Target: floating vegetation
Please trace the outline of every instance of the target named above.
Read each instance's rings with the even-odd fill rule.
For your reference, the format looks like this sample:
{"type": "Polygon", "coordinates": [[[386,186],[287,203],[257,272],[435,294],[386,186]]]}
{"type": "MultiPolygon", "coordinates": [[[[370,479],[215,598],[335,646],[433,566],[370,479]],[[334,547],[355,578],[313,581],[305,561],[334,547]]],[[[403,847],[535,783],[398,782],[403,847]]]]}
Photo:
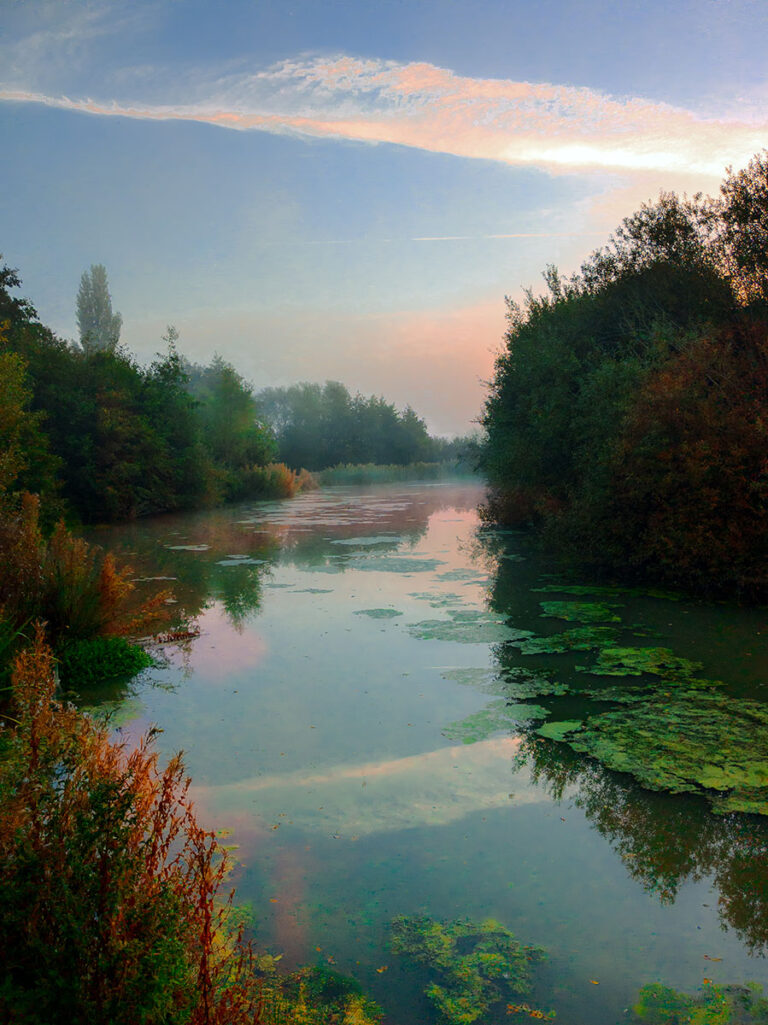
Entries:
{"type": "Polygon", "coordinates": [[[487,580],[486,576],[477,570],[460,568],[438,574],[438,579],[442,581],[457,581],[485,583],[487,580]]]}
{"type": "Polygon", "coordinates": [[[530,636],[529,632],[514,630],[505,625],[505,621],[491,614],[473,610],[463,611],[448,610],[449,619],[424,621],[413,624],[408,628],[410,634],[418,639],[452,641],[463,643],[493,643],[501,641],[512,641],[516,639],[530,636]]]}
{"type": "Polygon", "coordinates": [[[519,700],[524,700],[546,696],[560,696],[570,692],[568,685],[551,679],[543,674],[520,668],[511,668],[506,670],[457,667],[441,672],[443,678],[493,694],[502,695],[519,700]]]}
{"type": "Polygon", "coordinates": [[[371,609],[364,609],[355,611],[354,615],[364,615],[374,619],[389,619],[403,615],[403,612],[390,608],[375,608],[371,609]]]}
{"type": "Polygon", "coordinates": [[[768,814],[768,708],[759,703],[699,690],[684,690],[665,695],[649,694],[644,702],[592,716],[583,723],[549,723],[537,730],[540,735],[565,742],[575,750],[592,756],[611,769],[630,773],[644,786],[652,790],[701,793],[709,798],[716,813],[736,811],[768,814]]]}
{"type": "Polygon", "coordinates": [[[553,721],[546,723],[537,729],[536,733],[545,738],[558,741],[562,741],[566,739],[567,735],[579,729],[584,724],[583,720],[565,720],[557,722],[553,721]]]}
{"type": "Polygon", "coordinates": [[[442,560],[426,558],[421,559],[409,557],[387,556],[374,556],[367,557],[363,556],[352,558],[344,563],[345,567],[368,571],[404,573],[429,572],[433,571],[443,564],[442,560]]]}
{"type": "Polygon", "coordinates": [[[427,601],[432,608],[441,608],[464,603],[465,599],[463,596],[453,593],[440,594],[436,592],[412,592],[407,596],[421,600],[427,601]]]}
{"type": "Polygon", "coordinates": [[[571,601],[544,601],[539,604],[543,610],[542,616],[562,619],[569,621],[584,623],[616,623],[621,622],[621,617],[611,610],[623,606],[614,603],[577,602],[571,601]]]}
{"type": "Polygon", "coordinates": [[[606,585],[586,585],[551,584],[531,589],[536,593],[549,593],[568,594],[576,596],[593,596],[618,597],[622,596],[645,597],[673,601],[679,601],[681,597],[680,593],[657,588],[648,588],[626,587],[606,585]]]}
{"type": "Polygon", "coordinates": [[[256,565],[266,564],[269,560],[244,556],[228,556],[227,558],[217,561],[217,565],[225,567],[239,566],[256,565]]]}
{"type": "Polygon", "coordinates": [[[669,681],[684,682],[694,685],[711,686],[716,682],[697,677],[697,673],[704,667],[702,663],[677,656],[668,648],[654,648],[616,647],[608,646],[601,649],[593,666],[576,668],[580,671],[595,675],[616,676],[637,676],[648,674],[659,676],[669,681]]]}
{"type": "Polygon", "coordinates": [[[748,1025],[766,1025],[768,1021],[768,1001],[762,996],[763,988],[753,982],[744,986],[734,985],[715,985],[706,980],[703,991],[695,997],[659,984],[646,985],[640,990],[638,1002],[632,1008],[634,1022],[646,1025],[748,1025]]]}
{"type": "Polygon", "coordinates": [[[522,722],[529,722],[544,719],[549,714],[547,710],[537,705],[510,703],[502,699],[490,703],[490,704],[480,711],[448,725],[441,731],[447,739],[469,744],[484,740],[502,730],[512,731],[522,722]]]}
{"type": "Polygon", "coordinates": [[[518,638],[510,640],[511,646],[519,648],[522,654],[530,655],[541,654],[560,654],[572,651],[580,651],[602,648],[616,642],[617,628],[605,626],[584,626],[574,628],[547,636],[539,636],[527,631],[516,631],[518,638]]]}
{"type": "Polygon", "coordinates": [[[360,547],[367,547],[385,544],[393,546],[399,543],[407,543],[408,538],[402,535],[384,534],[385,535],[364,536],[338,539],[334,539],[330,543],[334,545],[360,547]]]}
{"type": "Polygon", "coordinates": [[[531,988],[530,965],[546,956],[543,948],[521,945],[510,931],[492,918],[479,923],[468,921],[440,922],[425,916],[400,916],[392,922],[392,951],[426,967],[438,979],[429,983],[425,993],[449,1025],[469,1025],[487,1013],[494,1003],[510,995],[526,995],[531,988]]]}

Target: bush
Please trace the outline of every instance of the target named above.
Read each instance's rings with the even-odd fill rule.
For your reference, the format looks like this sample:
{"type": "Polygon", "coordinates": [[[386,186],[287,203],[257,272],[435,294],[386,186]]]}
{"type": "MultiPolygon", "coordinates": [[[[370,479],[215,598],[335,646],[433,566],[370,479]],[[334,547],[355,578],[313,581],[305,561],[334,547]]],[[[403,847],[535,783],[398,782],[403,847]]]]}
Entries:
{"type": "Polygon", "coordinates": [[[255,499],[290,498],[303,491],[312,490],[318,486],[315,477],[305,469],[298,471],[291,470],[285,463],[271,463],[265,466],[255,465],[231,472],[228,479],[227,490],[227,498],[232,501],[255,499]]]}
{"type": "Polygon", "coordinates": [[[4,894],[0,928],[0,949],[6,952],[0,969],[0,1019],[32,1025],[103,1025],[216,1025],[259,1022],[259,997],[250,947],[226,932],[230,904],[215,901],[228,865],[212,834],[198,827],[187,799],[188,780],[178,755],[161,771],[148,737],[133,753],[109,743],[106,733],[73,709],[54,701],[53,659],[39,628],[34,645],[17,658],[13,679],[13,716],[17,728],[3,730],[0,766],[0,885],[4,894]]]}
{"type": "Polygon", "coordinates": [[[154,659],[145,649],[120,637],[97,637],[90,639],[69,642],[58,654],[58,660],[61,683],[66,687],[92,685],[111,679],[132,677],[144,669],[154,665],[154,659]]]}
{"type": "Polygon", "coordinates": [[[43,536],[39,521],[39,499],[27,493],[16,509],[0,509],[0,561],[4,569],[0,579],[0,603],[5,618],[17,628],[28,622],[37,620],[45,623],[49,641],[56,651],[72,640],[87,640],[103,634],[122,634],[130,632],[156,618],[165,618],[167,613],[165,602],[168,592],[160,592],[150,601],[137,608],[131,601],[133,586],[129,579],[132,571],[129,567],[118,568],[112,555],[74,536],[60,522],[48,541],[43,536]]]}

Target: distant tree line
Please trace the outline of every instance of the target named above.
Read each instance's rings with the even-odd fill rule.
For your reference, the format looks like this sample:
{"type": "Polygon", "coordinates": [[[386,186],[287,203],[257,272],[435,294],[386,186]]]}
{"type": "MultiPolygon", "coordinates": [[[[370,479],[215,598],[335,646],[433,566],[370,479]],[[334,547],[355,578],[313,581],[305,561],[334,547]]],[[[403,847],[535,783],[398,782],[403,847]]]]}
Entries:
{"type": "Polygon", "coordinates": [[[737,173],[730,170],[717,198],[666,193],[624,220],[606,247],[592,254],[575,276],[564,278],[551,266],[544,274],[549,292],[538,296],[529,291],[522,305],[509,301],[509,328],[496,367],[483,418],[487,436],[481,460],[492,488],[484,516],[506,524],[538,523],[547,540],[579,566],[696,590],[764,597],[768,584],[768,152],[737,173]]]}
{"type": "Polygon", "coordinates": [[[274,434],[280,459],[292,466],[302,466],[314,471],[342,464],[387,464],[406,465],[418,462],[433,462],[457,459],[464,454],[468,444],[467,439],[447,440],[430,436],[425,423],[409,405],[401,411],[381,397],[352,395],[342,383],[327,380],[324,385],[303,382],[289,387],[263,389],[256,397],[262,415],[274,434]]]}
{"type": "Polygon", "coordinates": [[[164,352],[145,368],[119,343],[121,316],[113,312],[105,268],[95,264],[82,277],[76,303],[81,344],[66,342],[41,323],[31,302],[14,294],[21,282],[16,271],[0,265],[0,493],[40,493],[44,518],[50,522],[62,514],[84,522],[113,521],[251,497],[289,495],[312,482],[303,467],[315,469],[346,462],[407,463],[455,458],[462,444],[429,437],[424,423],[409,406],[402,413],[382,398],[354,396],[336,382],[262,391],[258,396],[233,366],[216,354],[208,365],[190,364],[178,350],[178,332],[171,326],[164,338],[164,352]]]}

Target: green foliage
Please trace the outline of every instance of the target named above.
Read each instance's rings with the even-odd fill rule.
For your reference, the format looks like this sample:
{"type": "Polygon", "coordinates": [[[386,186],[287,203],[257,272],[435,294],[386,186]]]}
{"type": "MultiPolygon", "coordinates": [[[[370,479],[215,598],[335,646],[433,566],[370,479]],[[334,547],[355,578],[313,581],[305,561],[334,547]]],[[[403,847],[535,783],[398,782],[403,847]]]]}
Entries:
{"type": "Polygon", "coordinates": [[[120,637],[96,637],[91,639],[68,642],[58,653],[59,672],[62,685],[66,687],[88,686],[111,679],[131,677],[154,664],[152,656],[143,648],[120,637]]]}
{"type": "Polygon", "coordinates": [[[498,922],[491,919],[478,923],[469,921],[441,922],[422,916],[401,916],[392,921],[392,951],[426,967],[437,980],[430,983],[425,992],[440,1013],[443,1020],[454,1025],[469,1025],[488,1012],[492,1005],[507,994],[526,995],[531,988],[530,965],[546,956],[542,948],[521,945],[510,931],[498,922]]]}
{"type": "Polygon", "coordinates": [[[768,1001],[762,995],[762,986],[728,986],[705,983],[703,991],[695,997],[659,984],[647,985],[640,990],[638,1002],[632,1008],[634,1022],[646,1025],[765,1025],[768,1021],[768,1001]]]}
{"type": "Polygon", "coordinates": [[[145,742],[129,754],[109,743],[106,733],[70,707],[54,701],[53,661],[38,629],[34,646],[18,657],[13,676],[13,731],[7,731],[0,767],[0,885],[4,894],[0,928],[0,948],[6,953],[0,966],[0,1019],[32,1025],[102,1025],[243,1025],[257,1021],[258,993],[252,971],[251,950],[228,931],[228,906],[214,904],[227,864],[212,836],[197,825],[186,796],[189,784],[178,756],[162,772],[145,742]]]}
{"type": "Polygon", "coordinates": [[[729,176],[717,202],[697,196],[688,201],[666,192],[623,222],[607,246],[592,255],[573,278],[561,279],[554,267],[545,272],[548,294],[536,297],[529,291],[522,307],[510,302],[506,348],[498,358],[483,421],[487,434],[481,461],[492,488],[483,516],[506,524],[541,524],[549,541],[571,562],[600,572],[700,591],[738,592],[752,599],[768,592],[768,479],[764,456],[768,439],[768,317],[765,240],[768,235],[768,162],[757,156],[746,170],[729,176]]]}
{"type": "Polygon", "coordinates": [[[114,351],[118,344],[122,318],[119,313],[113,313],[105,266],[100,264],[94,265],[82,275],[76,301],[76,310],[81,344],[84,351],[90,353],[97,351],[114,351]]]}

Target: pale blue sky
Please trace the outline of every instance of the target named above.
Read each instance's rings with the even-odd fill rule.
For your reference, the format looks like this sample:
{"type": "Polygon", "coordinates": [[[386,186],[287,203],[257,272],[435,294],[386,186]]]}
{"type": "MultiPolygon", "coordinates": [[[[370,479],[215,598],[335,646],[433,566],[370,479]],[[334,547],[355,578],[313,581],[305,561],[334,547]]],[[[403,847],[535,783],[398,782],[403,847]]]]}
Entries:
{"type": "Polygon", "coordinates": [[[101,3],[0,0],[0,121],[5,147],[0,205],[0,251],[19,272],[43,319],[66,337],[75,335],[74,297],[81,272],[94,261],[107,265],[115,307],[124,315],[123,339],[143,360],[152,356],[169,321],[181,329],[182,348],[200,360],[219,350],[259,387],[301,379],[340,378],[354,390],[382,392],[400,405],[409,402],[440,432],[463,431],[482,404],[482,386],[503,331],[504,295],[536,282],[549,261],[572,270],[636,204],[666,188],[714,191],[727,163],[740,164],[768,142],[766,60],[768,4],[714,0],[678,3],[422,0],[317,0],[310,2],[167,0],[101,3]]]}

